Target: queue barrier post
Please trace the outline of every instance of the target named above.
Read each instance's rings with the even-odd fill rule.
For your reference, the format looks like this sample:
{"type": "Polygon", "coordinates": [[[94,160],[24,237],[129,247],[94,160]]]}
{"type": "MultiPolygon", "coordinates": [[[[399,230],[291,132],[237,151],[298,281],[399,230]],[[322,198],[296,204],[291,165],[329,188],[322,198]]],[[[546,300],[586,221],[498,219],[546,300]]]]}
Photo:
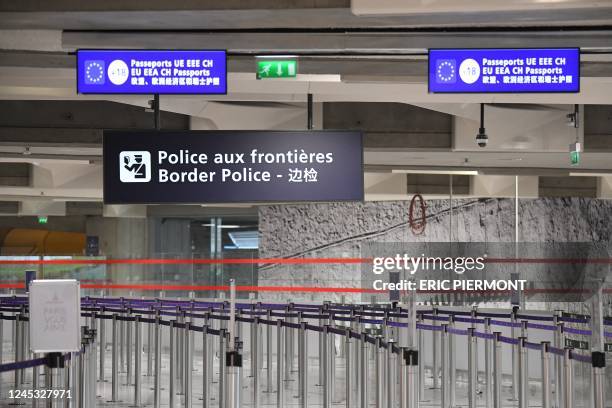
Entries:
{"type": "Polygon", "coordinates": [[[468,404],[469,408],[476,408],[477,403],[476,399],[477,393],[476,386],[477,388],[477,354],[475,330],[474,328],[467,328],[468,334],[468,404]]]}
{"type": "Polygon", "coordinates": [[[450,375],[449,364],[449,348],[448,350],[449,338],[448,325],[442,325],[441,341],[440,345],[441,355],[441,366],[442,370],[441,381],[441,404],[442,408],[446,408],[449,407],[449,379],[450,375]]]}
{"type": "Polygon", "coordinates": [[[564,376],[563,398],[564,404],[564,408],[574,408],[574,392],[573,385],[574,387],[573,369],[572,348],[564,348],[563,364],[564,376]]]}
{"type": "Polygon", "coordinates": [[[285,329],[282,325],[282,320],[276,320],[277,332],[277,368],[276,372],[277,376],[277,404],[278,408],[282,408],[284,404],[284,383],[283,383],[285,371],[284,365],[286,364],[284,353],[285,355],[285,329]]]}
{"type": "Polygon", "coordinates": [[[518,386],[519,404],[519,408],[528,408],[528,363],[527,356],[526,337],[519,337],[518,346],[518,364],[518,386]]]}
{"type": "Polygon", "coordinates": [[[141,369],[142,355],[141,357],[142,345],[142,331],[141,316],[137,315],[135,318],[135,349],[136,349],[134,366],[135,364],[134,377],[134,407],[139,408],[142,404],[142,400],[141,389],[142,385],[141,376],[142,376],[141,369]]]}
{"type": "Polygon", "coordinates": [[[550,342],[541,342],[541,361],[542,383],[542,408],[551,408],[551,383],[550,372],[550,342]]]}
{"type": "Polygon", "coordinates": [[[174,408],[175,404],[175,395],[176,373],[176,332],[175,327],[176,321],[171,319],[169,327],[169,388],[169,407],[174,408]]]}
{"type": "Polygon", "coordinates": [[[299,348],[300,348],[299,355],[300,353],[298,372],[299,370],[299,388],[300,408],[307,408],[308,404],[308,340],[307,323],[302,321],[300,323],[300,339],[299,348]]]}
{"type": "Polygon", "coordinates": [[[598,351],[592,353],[593,387],[594,396],[593,397],[593,408],[605,408],[605,399],[604,380],[605,374],[606,360],[605,353],[598,351]]]}
{"type": "Polygon", "coordinates": [[[359,371],[360,373],[360,394],[361,408],[366,408],[369,406],[368,383],[368,349],[368,344],[366,338],[366,334],[362,332],[360,342],[360,359],[359,357],[360,367],[359,371]]]}
{"type": "Polygon", "coordinates": [[[184,404],[185,408],[192,408],[192,390],[193,372],[192,368],[193,356],[193,345],[191,341],[191,322],[185,322],[185,326],[184,361],[183,367],[184,371],[184,404]]]}

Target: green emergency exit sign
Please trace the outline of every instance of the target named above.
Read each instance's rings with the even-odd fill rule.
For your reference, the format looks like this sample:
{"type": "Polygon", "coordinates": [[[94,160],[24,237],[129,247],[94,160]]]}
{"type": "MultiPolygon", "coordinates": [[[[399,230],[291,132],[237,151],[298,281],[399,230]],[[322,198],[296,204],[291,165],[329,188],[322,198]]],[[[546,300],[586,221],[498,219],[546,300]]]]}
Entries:
{"type": "Polygon", "coordinates": [[[289,78],[296,77],[297,73],[297,60],[257,59],[256,62],[256,73],[257,79],[278,78],[289,78]]]}
{"type": "Polygon", "coordinates": [[[580,161],[580,152],[576,151],[572,151],[571,153],[570,151],[570,162],[572,166],[574,166],[579,165],[580,161]]]}

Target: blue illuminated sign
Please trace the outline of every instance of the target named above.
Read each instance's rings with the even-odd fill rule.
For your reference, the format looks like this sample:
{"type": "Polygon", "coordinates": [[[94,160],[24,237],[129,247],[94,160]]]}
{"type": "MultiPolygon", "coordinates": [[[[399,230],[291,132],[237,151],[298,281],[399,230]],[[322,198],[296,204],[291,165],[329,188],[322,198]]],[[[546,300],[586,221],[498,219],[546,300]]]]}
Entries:
{"type": "Polygon", "coordinates": [[[559,48],[556,49],[429,49],[429,74],[428,81],[430,93],[487,93],[580,92],[580,53],[578,48],[559,48]]]}
{"type": "Polygon", "coordinates": [[[227,94],[226,51],[219,50],[77,50],[77,92],[83,94],[227,94]]]}

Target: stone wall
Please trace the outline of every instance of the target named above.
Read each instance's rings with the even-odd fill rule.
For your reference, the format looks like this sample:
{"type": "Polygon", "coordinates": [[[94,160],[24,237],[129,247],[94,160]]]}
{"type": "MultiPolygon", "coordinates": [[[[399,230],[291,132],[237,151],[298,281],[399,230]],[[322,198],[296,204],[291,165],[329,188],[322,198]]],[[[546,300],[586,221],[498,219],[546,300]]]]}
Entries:
{"type": "MultiPolygon", "coordinates": [[[[260,245],[260,258],[279,257],[360,257],[360,244],[378,242],[448,242],[450,238],[449,200],[428,200],[427,205],[427,227],[422,235],[413,234],[408,224],[409,201],[395,201],[352,203],[327,203],[261,206],[259,210],[260,245]]],[[[612,237],[612,201],[583,198],[541,198],[519,200],[519,215],[518,236],[520,242],[610,242],[612,237]]],[[[514,242],[514,199],[463,199],[453,201],[452,240],[467,242],[514,242]]],[[[259,285],[360,287],[360,265],[327,265],[278,265],[261,268],[259,272],[259,285]]],[[[340,300],[340,294],[307,294],[299,296],[300,300],[340,300]]],[[[264,294],[263,297],[280,300],[295,299],[296,294],[264,294]]]]}

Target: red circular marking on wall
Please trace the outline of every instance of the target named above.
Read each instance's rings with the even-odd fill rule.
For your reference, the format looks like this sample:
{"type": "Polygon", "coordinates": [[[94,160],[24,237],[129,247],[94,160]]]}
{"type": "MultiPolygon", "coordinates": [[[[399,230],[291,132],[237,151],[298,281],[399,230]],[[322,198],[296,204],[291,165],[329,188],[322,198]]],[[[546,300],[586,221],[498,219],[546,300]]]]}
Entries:
{"type": "Polygon", "coordinates": [[[415,194],[412,199],[410,204],[409,215],[409,224],[412,231],[415,235],[420,235],[425,231],[426,223],[426,206],[425,202],[423,198],[420,194],[415,194]],[[418,205],[420,209],[420,218],[416,217],[415,211],[418,205]]]}

